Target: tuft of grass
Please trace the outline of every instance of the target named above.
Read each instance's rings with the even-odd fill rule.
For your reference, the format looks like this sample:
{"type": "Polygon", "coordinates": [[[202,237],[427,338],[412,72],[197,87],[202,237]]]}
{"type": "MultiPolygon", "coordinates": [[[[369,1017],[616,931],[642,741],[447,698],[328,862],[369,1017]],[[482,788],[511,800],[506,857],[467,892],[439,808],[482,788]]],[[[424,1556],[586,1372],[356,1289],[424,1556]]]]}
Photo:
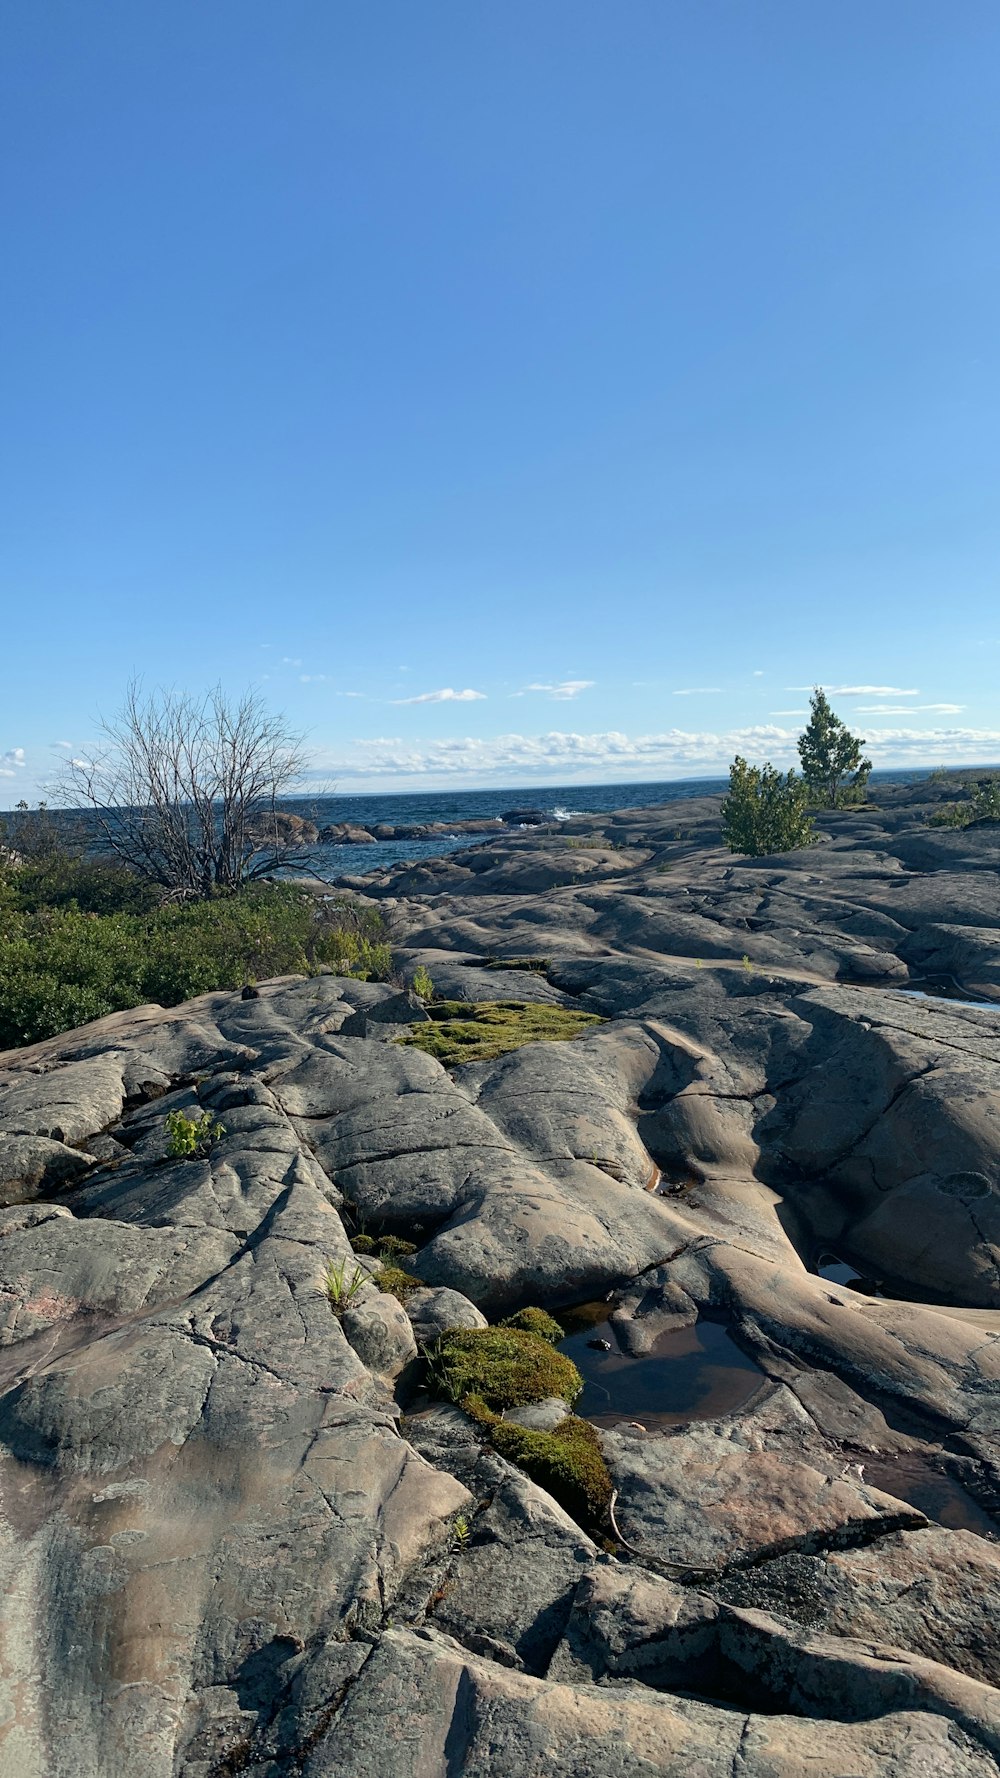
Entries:
{"type": "Polygon", "coordinates": [[[174,1110],[167,1114],[164,1125],[168,1140],[167,1155],[169,1159],[185,1159],[207,1154],[215,1142],[225,1135],[225,1127],[207,1112],[197,1115],[191,1115],[179,1110],[174,1110]]]}
{"type": "Polygon", "coordinates": [[[430,1353],[428,1369],[431,1391],[457,1403],[486,1424],[505,1409],[559,1396],[571,1405],[583,1387],[581,1375],[570,1359],[554,1349],[548,1338],[522,1327],[503,1326],[480,1329],[459,1329],[444,1333],[430,1353]]]}
{"type": "Polygon", "coordinates": [[[579,1522],[592,1525],[600,1523],[606,1518],[612,1495],[612,1482],[603,1457],[597,1431],[587,1422],[571,1414],[550,1432],[530,1429],[506,1422],[494,1425],[489,1436],[500,1454],[518,1465],[537,1483],[544,1488],[579,1522]]]}
{"type": "Polygon", "coordinates": [[[345,1257],[337,1265],[331,1262],[326,1269],[325,1278],[325,1286],[327,1295],[334,1313],[339,1316],[351,1305],[355,1297],[368,1279],[368,1275],[360,1268],[356,1266],[349,1273],[349,1262],[345,1257]]]}
{"type": "Polygon", "coordinates": [[[533,1333],[553,1345],[557,1345],[565,1336],[565,1331],[558,1321],[539,1308],[529,1307],[519,1311],[504,1321],[503,1326],[533,1333]]]}
{"type": "Polygon", "coordinates": [[[442,1001],[429,1008],[430,1020],[412,1026],[410,1035],[397,1040],[422,1049],[449,1067],[468,1062],[493,1059],[531,1042],[569,1040],[603,1021],[596,1015],[565,1007],[521,1001],[468,1003],[459,1001],[442,1001]]]}

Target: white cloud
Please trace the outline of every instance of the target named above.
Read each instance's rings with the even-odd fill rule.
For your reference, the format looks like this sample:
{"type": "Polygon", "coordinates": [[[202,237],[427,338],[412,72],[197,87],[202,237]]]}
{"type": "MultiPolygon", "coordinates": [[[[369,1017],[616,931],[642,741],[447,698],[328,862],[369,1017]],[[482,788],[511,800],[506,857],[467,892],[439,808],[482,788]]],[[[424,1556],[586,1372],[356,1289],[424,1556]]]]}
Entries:
{"type": "Polygon", "coordinates": [[[557,701],[563,701],[574,698],[581,692],[594,686],[596,682],[585,679],[572,680],[568,679],[561,682],[550,683],[534,682],[510,695],[518,697],[530,694],[544,694],[557,701]]]}
{"type": "Polygon", "coordinates": [[[674,696],[687,696],[710,695],[721,694],[722,688],[715,687],[702,687],[700,688],[686,688],[672,691],[674,696]]]}
{"type": "MultiPolygon", "coordinates": [[[[719,732],[671,730],[659,734],[632,736],[615,731],[584,734],[555,731],[534,737],[513,733],[490,738],[470,737],[411,742],[394,736],[358,741],[343,751],[325,753],[315,761],[311,772],[316,778],[384,784],[388,780],[437,779],[446,783],[528,784],[533,779],[555,783],[621,782],[705,776],[724,777],[736,752],[757,763],[767,758],[781,765],[795,763],[798,730],[770,723],[719,732]]],[[[1000,730],[889,728],[869,732],[867,738],[876,766],[982,763],[1000,759],[1000,730]]]]}
{"type": "Polygon", "coordinates": [[[282,663],[293,667],[300,668],[302,665],[302,660],[299,658],[295,658],[286,656],[282,658],[282,663]]]}
{"type": "Polygon", "coordinates": [[[26,764],[25,748],[18,747],[10,749],[0,755],[0,776],[7,778],[13,778],[18,770],[23,769],[26,764]]]}
{"type": "MultiPolygon", "coordinates": [[[[920,695],[918,689],[904,689],[883,685],[861,684],[863,685],[828,685],[822,687],[828,696],[848,696],[915,697],[920,695]]],[[[812,692],[816,687],[811,684],[783,688],[790,692],[812,692]]]]}
{"type": "Polygon", "coordinates": [[[388,700],[395,705],[403,705],[450,702],[467,702],[483,700],[487,695],[473,689],[455,690],[450,687],[405,698],[388,700]]]}
{"type": "Polygon", "coordinates": [[[73,744],[67,740],[60,740],[53,744],[56,747],[71,752],[73,744]]]}
{"type": "Polygon", "coordinates": [[[94,763],[86,759],[74,757],[70,762],[73,767],[83,769],[90,769],[94,763]]]}
{"type": "Polygon", "coordinates": [[[753,670],[752,677],[759,677],[764,676],[764,670],[753,670]]]}
{"type": "MultiPolygon", "coordinates": [[[[921,705],[905,705],[905,713],[908,715],[915,712],[922,712],[944,714],[957,714],[962,712],[967,706],[951,703],[937,703],[921,705]]],[[[885,714],[896,715],[900,714],[900,709],[891,705],[875,705],[871,706],[855,706],[853,714],[885,714]]]]}
{"type": "Polygon", "coordinates": [[[300,683],[306,684],[315,683],[325,683],[329,676],[324,674],[300,674],[300,683]]]}

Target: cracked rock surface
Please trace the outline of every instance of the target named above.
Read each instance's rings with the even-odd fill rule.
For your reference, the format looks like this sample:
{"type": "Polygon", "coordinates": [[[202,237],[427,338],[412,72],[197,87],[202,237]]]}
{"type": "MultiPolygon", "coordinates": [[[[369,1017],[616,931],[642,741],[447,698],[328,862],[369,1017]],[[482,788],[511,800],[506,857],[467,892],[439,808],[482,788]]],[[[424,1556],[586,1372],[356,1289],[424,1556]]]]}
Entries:
{"type": "Polygon", "coordinates": [[[355,884],[393,902],[405,976],[420,961],[449,998],[520,998],[580,1006],[607,1021],[569,1043],[541,1043],[451,1071],[396,1039],[422,1008],[400,989],[327,976],[264,983],[256,1000],[216,993],[171,1010],[140,1007],[0,1060],[0,1778],[639,1778],[974,1777],[1000,1771],[1000,1073],[1000,839],[995,825],[959,832],[926,827],[928,787],[875,792],[873,807],[831,816],[817,846],[784,859],[738,860],[721,851],[712,799],[571,822],[577,848],[544,829],[355,884]],[[720,1322],[758,1371],[741,1406],[724,1405],[707,1361],[694,1405],[668,1416],[602,1413],[600,1438],[616,1497],[611,1521],[585,1527],[494,1450],[461,1409],[428,1400],[419,1353],[449,1327],[475,1327],[529,1304],[553,1310],[605,1298],[613,1367],[655,1365],[666,1389],[678,1342],[720,1322]],[[364,1230],[412,1241],[416,1289],[402,1301],[378,1289],[379,1261],[350,1244],[364,1230]],[[206,1155],[169,1160],[163,1120],[170,1109],[209,1111],[225,1129],[206,1155]],[[334,1314],[325,1280],[339,1266],[354,1280],[351,1302],[334,1314]]]}

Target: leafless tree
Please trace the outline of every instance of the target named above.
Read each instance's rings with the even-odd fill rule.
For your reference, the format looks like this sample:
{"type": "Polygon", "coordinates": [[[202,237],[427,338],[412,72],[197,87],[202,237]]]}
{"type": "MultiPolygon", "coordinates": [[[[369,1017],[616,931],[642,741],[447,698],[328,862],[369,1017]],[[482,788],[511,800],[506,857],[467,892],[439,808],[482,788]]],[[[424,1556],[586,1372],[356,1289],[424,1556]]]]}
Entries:
{"type": "Polygon", "coordinates": [[[297,850],[296,821],[278,806],[300,778],[306,761],[302,742],[254,691],[231,702],[219,687],[201,699],[165,689],[146,694],[138,682],[131,682],[120,714],[101,725],[99,746],[92,760],[74,760],[67,768],[66,797],[91,809],[102,839],[120,861],[176,898],[202,898],[258,880],[289,860],[297,850]]]}

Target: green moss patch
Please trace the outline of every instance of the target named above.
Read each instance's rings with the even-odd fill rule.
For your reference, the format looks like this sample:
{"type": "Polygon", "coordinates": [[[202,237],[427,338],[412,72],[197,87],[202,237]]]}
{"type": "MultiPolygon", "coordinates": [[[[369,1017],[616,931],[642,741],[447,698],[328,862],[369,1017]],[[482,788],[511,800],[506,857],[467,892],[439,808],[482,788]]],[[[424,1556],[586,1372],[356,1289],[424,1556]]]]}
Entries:
{"type": "Polygon", "coordinates": [[[576,1366],[537,1332],[511,1327],[456,1330],[443,1334],[431,1357],[429,1382],[434,1392],[466,1407],[480,1418],[557,1395],[572,1404],[582,1388],[582,1379],[576,1366]]]}
{"type": "Polygon", "coordinates": [[[612,1493],[612,1484],[602,1453],[598,1434],[588,1422],[571,1415],[551,1432],[529,1429],[507,1422],[494,1425],[490,1434],[493,1444],[500,1454],[523,1469],[537,1484],[547,1490],[579,1523],[594,1525],[606,1519],[612,1493]]]}
{"type": "Polygon", "coordinates": [[[503,1327],[518,1329],[534,1333],[551,1344],[556,1346],[565,1336],[565,1331],[558,1321],[541,1309],[528,1307],[505,1320],[503,1327]]]}
{"type": "Polygon", "coordinates": [[[430,1020],[412,1025],[410,1035],[398,1041],[419,1047],[448,1067],[471,1061],[491,1060],[531,1042],[569,1040],[603,1021],[598,1016],[571,1008],[521,1001],[480,1002],[442,1001],[428,1007],[430,1020]]]}
{"type": "Polygon", "coordinates": [[[597,1433],[591,1425],[571,1414],[552,1431],[529,1429],[503,1419],[504,1410],[558,1396],[571,1405],[583,1386],[578,1368],[551,1343],[563,1335],[558,1323],[539,1309],[527,1309],[500,1327],[454,1331],[444,1334],[428,1357],[428,1385],[432,1392],[458,1403],[479,1425],[499,1453],[525,1471],[583,1525],[596,1527],[606,1519],[612,1488],[597,1433]]]}
{"type": "Polygon", "coordinates": [[[400,1302],[404,1302],[412,1290],[422,1287],[423,1282],[420,1278],[408,1273],[399,1266],[390,1263],[382,1265],[374,1280],[380,1290],[385,1293],[394,1295],[400,1302]]]}

